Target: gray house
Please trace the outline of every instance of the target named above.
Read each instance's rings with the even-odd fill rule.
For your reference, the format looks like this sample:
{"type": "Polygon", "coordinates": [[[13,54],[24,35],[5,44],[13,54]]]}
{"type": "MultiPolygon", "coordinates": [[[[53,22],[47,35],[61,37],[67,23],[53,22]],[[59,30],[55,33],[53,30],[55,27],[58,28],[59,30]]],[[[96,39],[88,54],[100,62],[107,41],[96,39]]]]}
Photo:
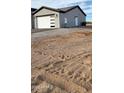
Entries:
{"type": "Polygon", "coordinates": [[[33,17],[33,21],[34,20],[32,24],[33,24],[34,28],[38,29],[42,28],[40,29],[45,28],[56,28],[71,27],[78,27],[82,25],[82,22],[86,22],[86,15],[83,11],[79,6],[70,6],[72,7],[59,8],[57,9],[44,6],[42,6],[42,7],[38,9],[32,13],[33,17]]]}

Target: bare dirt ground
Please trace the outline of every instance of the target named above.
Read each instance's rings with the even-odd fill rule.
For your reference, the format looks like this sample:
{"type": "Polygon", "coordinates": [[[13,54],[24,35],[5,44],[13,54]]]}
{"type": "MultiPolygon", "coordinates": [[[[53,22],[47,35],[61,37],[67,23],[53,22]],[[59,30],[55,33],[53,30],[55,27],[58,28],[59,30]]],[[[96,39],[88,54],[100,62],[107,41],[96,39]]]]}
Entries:
{"type": "Polygon", "coordinates": [[[82,29],[71,29],[71,32],[64,30],[56,32],[42,32],[34,33],[32,35],[32,79],[31,77],[32,83],[31,82],[32,89],[32,93],[92,93],[92,46],[92,35],[91,28],[84,29],[80,28],[82,29]],[[44,35],[45,33],[49,33],[49,35],[44,35]],[[51,35],[50,33],[51,33],[53,34],[51,35]]]}

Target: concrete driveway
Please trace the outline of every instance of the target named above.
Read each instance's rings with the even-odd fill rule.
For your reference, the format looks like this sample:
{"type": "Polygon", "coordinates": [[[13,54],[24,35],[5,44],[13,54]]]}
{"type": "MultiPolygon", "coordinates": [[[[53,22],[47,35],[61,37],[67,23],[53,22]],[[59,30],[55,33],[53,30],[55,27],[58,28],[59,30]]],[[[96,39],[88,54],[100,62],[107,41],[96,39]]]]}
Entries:
{"type": "Polygon", "coordinates": [[[40,31],[35,33],[32,33],[31,36],[32,41],[33,41],[40,37],[41,38],[45,37],[49,37],[59,35],[64,35],[72,32],[83,31],[92,31],[91,27],[90,29],[88,28],[58,28],[60,29],[46,30],[43,31],[42,29],[40,33],[40,31]]]}

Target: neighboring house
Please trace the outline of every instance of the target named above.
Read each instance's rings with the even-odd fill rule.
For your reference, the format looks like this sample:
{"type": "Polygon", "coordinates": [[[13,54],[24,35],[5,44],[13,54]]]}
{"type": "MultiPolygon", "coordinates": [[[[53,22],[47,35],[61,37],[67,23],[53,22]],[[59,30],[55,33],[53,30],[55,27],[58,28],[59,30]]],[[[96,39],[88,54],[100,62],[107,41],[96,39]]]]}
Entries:
{"type": "Polygon", "coordinates": [[[33,12],[37,10],[38,9],[32,8],[31,9],[31,28],[34,28],[34,21],[33,16],[33,12]]]}
{"type": "Polygon", "coordinates": [[[56,28],[71,27],[78,27],[82,25],[82,22],[86,22],[86,15],[83,11],[79,6],[74,6],[63,8],[56,9],[47,7],[45,6],[42,7],[33,12],[33,14],[34,24],[35,28],[39,29],[42,28],[56,28]]]}

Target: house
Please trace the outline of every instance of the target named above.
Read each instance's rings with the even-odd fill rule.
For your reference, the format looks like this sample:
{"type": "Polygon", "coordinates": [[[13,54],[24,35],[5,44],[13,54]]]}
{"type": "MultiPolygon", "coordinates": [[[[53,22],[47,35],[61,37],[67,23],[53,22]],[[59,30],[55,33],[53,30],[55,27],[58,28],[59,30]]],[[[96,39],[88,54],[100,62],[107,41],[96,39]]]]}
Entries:
{"type": "Polygon", "coordinates": [[[79,6],[74,6],[62,8],[59,8],[57,9],[44,6],[41,7],[33,12],[33,16],[34,24],[33,24],[36,29],[49,28],[57,28],[72,27],[78,27],[82,25],[82,22],[86,22],[86,15],[83,11],[79,6]]]}

